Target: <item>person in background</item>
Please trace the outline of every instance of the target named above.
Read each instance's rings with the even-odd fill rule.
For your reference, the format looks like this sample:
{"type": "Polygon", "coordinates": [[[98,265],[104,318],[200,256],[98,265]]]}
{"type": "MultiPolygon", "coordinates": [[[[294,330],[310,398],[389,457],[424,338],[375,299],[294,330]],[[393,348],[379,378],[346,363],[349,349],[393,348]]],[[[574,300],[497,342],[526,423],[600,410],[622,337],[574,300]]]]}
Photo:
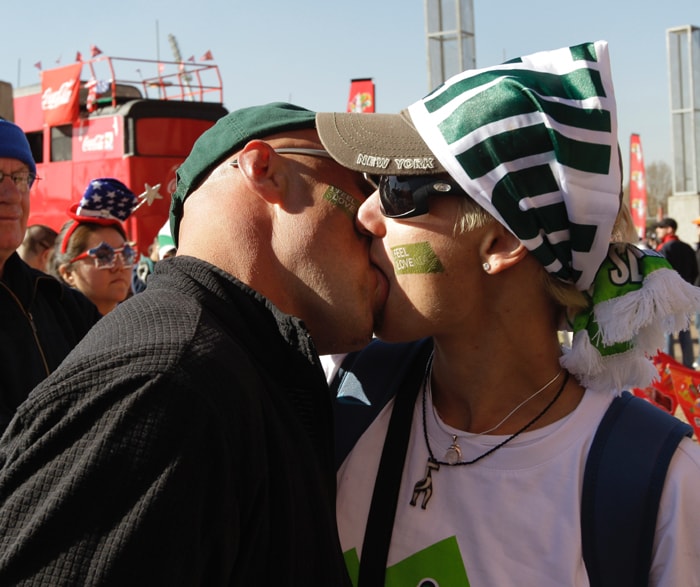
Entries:
{"type": "Polygon", "coordinates": [[[346,586],[350,585],[337,538],[331,400],[317,352],[332,353],[361,348],[371,339],[375,320],[386,295],[385,282],[369,261],[369,239],[355,230],[356,211],[372,189],[361,174],[345,169],[330,158],[319,143],[313,112],[291,104],[273,103],[232,111],[204,133],[178,171],[170,218],[177,256],[157,263],[145,289],[105,316],[51,378],[35,389],[0,441],[0,585],[200,585],[208,587],[254,585],[346,586]]]}
{"type": "Polygon", "coordinates": [[[48,272],[48,262],[56,240],[57,232],[48,226],[37,224],[27,227],[24,239],[17,250],[20,257],[30,266],[43,272],[48,272]]]}
{"type": "Polygon", "coordinates": [[[175,256],[176,250],[173,239],[170,233],[169,219],[161,228],[148,249],[148,256],[142,255],[132,272],[132,289],[133,293],[139,293],[146,288],[146,282],[148,277],[153,271],[155,263],[161,260],[175,256]]]}
{"type": "Polygon", "coordinates": [[[137,203],[137,198],[121,181],[111,178],[97,178],[89,183],[79,203],[71,207],[68,213],[71,218],[63,227],[57,238],[50,266],[52,274],[68,285],[82,292],[95,304],[102,315],[106,315],[130,295],[131,273],[137,254],[134,244],[128,242],[126,232],[122,223],[126,220],[137,203]]]}
{"type": "MultiPolygon", "coordinates": [[[[616,110],[607,43],[601,41],[517,58],[499,66],[460,73],[400,114],[318,113],[317,125],[323,146],[345,167],[374,175],[379,187],[359,208],[357,225],[373,237],[369,258],[385,273],[390,289],[376,335],[391,343],[427,338],[416,355],[407,353],[417,345],[400,345],[397,359],[358,368],[365,352],[392,347],[375,341],[347,368],[344,380],[380,381],[397,391],[345,455],[339,455],[337,512],[341,542],[352,577],[372,577],[366,585],[588,586],[596,583],[583,547],[582,480],[592,438],[609,407],[631,399],[638,410],[657,410],[621,390],[648,385],[657,372],[649,358],[662,344],[665,329],[684,327],[700,303],[700,291],[680,278],[660,254],[635,247],[637,237],[616,222],[622,205],[616,110]],[[562,325],[574,331],[573,344],[563,354],[557,334],[562,325]]],[[[648,532],[651,561],[638,585],[700,585],[700,447],[684,436],[670,461],[655,527],[648,532]]],[[[362,393],[344,394],[342,387],[336,408],[338,426],[367,403],[362,393]]],[[[690,428],[660,412],[686,434],[690,428]]],[[[624,465],[642,470],[632,458],[624,465]]],[[[613,584],[608,573],[599,584],[613,584]]]]}
{"type": "Polygon", "coordinates": [[[0,433],[4,430],[17,408],[34,386],[50,374],[100,317],[94,305],[81,294],[66,287],[52,277],[31,267],[21,259],[17,251],[25,235],[30,207],[30,191],[36,179],[36,168],[26,136],[20,127],[4,119],[0,119],[0,361],[2,368],[0,379],[0,433]]]}
{"type": "MultiPolygon", "coordinates": [[[[677,228],[677,222],[674,218],[665,217],[654,225],[657,242],[657,250],[667,259],[670,264],[688,283],[695,284],[699,274],[698,262],[691,246],[680,240],[676,234],[677,228]]],[[[692,367],[694,360],[693,340],[689,327],[679,331],[677,336],[681,349],[682,363],[687,367],[692,367]]],[[[674,357],[674,338],[670,333],[666,339],[666,352],[669,356],[674,357]]]]}
{"type": "MultiPolygon", "coordinates": [[[[698,238],[695,251],[696,257],[696,261],[698,268],[698,275],[695,280],[695,285],[700,287],[700,217],[696,217],[692,222],[696,227],[698,238]]],[[[700,339],[698,339],[698,354],[692,365],[695,370],[700,369],[700,339]]],[[[695,318],[696,334],[700,335],[700,309],[699,308],[695,318]]]]}
{"type": "Polygon", "coordinates": [[[160,230],[156,238],[158,260],[162,261],[163,260],[175,256],[177,252],[177,249],[175,245],[174,240],[170,232],[170,225],[168,221],[160,230]]]}

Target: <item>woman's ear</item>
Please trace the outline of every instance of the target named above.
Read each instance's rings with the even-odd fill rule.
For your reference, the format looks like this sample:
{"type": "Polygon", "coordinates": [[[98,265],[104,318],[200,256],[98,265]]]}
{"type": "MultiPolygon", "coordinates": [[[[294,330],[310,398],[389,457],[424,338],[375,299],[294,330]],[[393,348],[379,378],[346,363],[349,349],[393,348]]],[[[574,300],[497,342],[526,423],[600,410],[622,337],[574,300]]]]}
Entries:
{"type": "Polygon", "coordinates": [[[483,265],[485,271],[490,274],[496,274],[513,266],[525,258],[528,252],[527,248],[507,229],[498,222],[494,222],[485,232],[480,249],[480,255],[483,265]]]}
{"type": "Polygon", "coordinates": [[[281,166],[277,164],[280,158],[275,152],[273,147],[263,140],[254,140],[247,143],[237,157],[237,167],[250,190],[255,192],[268,202],[275,204],[281,202],[285,183],[284,176],[281,172],[281,166]]]}
{"type": "Polygon", "coordinates": [[[75,279],[73,270],[69,268],[69,264],[61,264],[58,268],[58,272],[62,280],[68,285],[75,288],[75,279]]]}

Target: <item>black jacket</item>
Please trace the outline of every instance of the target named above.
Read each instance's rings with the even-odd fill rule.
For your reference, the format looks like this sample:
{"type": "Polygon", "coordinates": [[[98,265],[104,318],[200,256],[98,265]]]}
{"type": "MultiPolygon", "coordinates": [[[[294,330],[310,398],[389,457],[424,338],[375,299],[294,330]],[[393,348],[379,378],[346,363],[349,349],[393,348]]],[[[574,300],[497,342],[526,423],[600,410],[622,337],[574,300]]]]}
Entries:
{"type": "Polygon", "coordinates": [[[33,387],[58,366],[63,359],[100,317],[96,308],[83,294],[64,285],[54,278],[30,267],[15,253],[5,263],[0,288],[0,360],[2,364],[2,375],[0,379],[0,433],[4,430],[19,404],[24,400],[33,387]]]}
{"type": "Polygon", "coordinates": [[[145,291],[122,303],[97,324],[59,369],[29,395],[0,444],[0,585],[203,585],[261,585],[336,586],[349,584],[336,532],[331,400],[315,349],[301,321],[280,312],[266,299],[218,269],[196,259],[181,257],[158,263],[145,291]]]}
{"type": "Polygon", "coordinates": [[[690,245],[679,240],[676,236],[665,239],[658,250],[668,261],[675,270],[688,282],[694,284],[698,274],[698,265],[694,250],[690,245]]]}

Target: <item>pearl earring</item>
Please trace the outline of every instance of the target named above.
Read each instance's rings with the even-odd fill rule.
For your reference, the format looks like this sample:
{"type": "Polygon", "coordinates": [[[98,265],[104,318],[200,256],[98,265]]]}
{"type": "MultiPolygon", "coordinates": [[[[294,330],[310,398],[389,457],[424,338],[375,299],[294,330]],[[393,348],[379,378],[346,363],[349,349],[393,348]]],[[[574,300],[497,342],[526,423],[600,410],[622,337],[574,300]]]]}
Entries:
{"type": "Polygon", "coordinates": [[[482,266],[485,272],[488,272],[491,268],[490,264],[488,262],[484,262],[482,266]]]}

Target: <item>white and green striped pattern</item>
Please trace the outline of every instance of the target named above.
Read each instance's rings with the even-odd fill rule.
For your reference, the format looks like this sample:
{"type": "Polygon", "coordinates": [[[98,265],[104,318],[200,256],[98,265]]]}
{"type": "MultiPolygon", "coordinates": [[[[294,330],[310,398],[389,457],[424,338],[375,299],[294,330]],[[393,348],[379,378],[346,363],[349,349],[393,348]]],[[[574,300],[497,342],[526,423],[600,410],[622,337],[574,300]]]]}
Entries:
{"type": "Polygon", "coordinates": [[[409,107],[412,120],[425,142],[448,171],[477,202],[514,233],[551,273],[587,290],[607,252],[612,229],[619,206],[621,176],[617,137],[617,117],[606,42],[599,42],[533,54],[494,67],[468,71],[453,77],[426,97],[409,107]]]}
{"type": "Polygon", "coordinates": [[[607,45],[601,41],[568,48],[538,53],[494,67],[461,73],[409,108],[412,121],[429,148],[446,169],[477,202],[517,236],[550,273],[574,284],[587,293],[592,304],[573,319],[573,346],[566,350],[561,362],[586,388],[616,392],[629,387],[646,387],[657,372],[648,358],[664,343],[664,333],[685,328],[700,306],[700,290],[685,282],[659,255],[644,252],[629,244],[610,244],[610,237],[620,204],[621,178],[616,112],[607,45]]]}

